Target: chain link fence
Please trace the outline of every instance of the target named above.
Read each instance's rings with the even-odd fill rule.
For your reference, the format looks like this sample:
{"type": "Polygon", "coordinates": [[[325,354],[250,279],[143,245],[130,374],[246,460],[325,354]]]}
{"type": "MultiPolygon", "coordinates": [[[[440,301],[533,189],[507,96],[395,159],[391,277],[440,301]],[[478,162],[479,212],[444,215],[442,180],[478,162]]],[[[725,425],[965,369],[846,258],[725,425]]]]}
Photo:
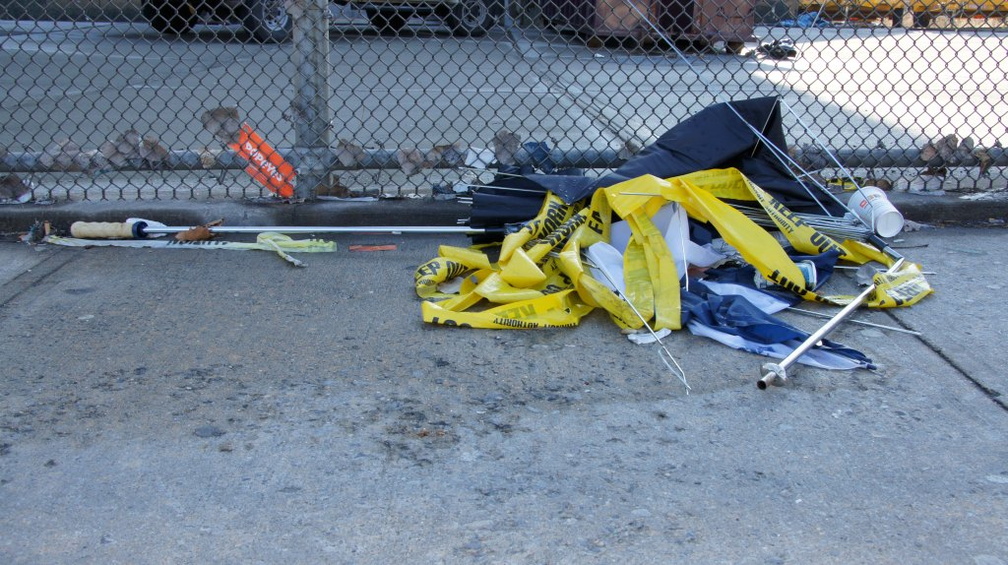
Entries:
{"type": "Polygon", "coordinates": [[[847,175],[899,189],[978,191],[1004,190],[1008,162],[1001,145],[1006,133],[1006,0],[940,2],[936,0],[838,0],[595,0],[373,0],[334,5],[318,0],[96,0],[68,3],[38,0],[0,1],[0,41],[3,66],[0,117],[0,202],[254,198],[430,197],[490,182],[500,170],[603,174],[647,146],[673,125],[713,103],[770,95],[780,97],[794,165],[827,179],[847,175]]]}

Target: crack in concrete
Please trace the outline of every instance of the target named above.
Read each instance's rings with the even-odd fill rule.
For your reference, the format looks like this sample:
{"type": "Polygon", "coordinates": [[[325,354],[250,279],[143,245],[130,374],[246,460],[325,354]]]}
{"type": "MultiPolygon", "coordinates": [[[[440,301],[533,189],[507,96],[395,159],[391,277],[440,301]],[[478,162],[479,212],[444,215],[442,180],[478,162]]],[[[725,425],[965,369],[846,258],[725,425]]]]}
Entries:
{"type": "Polygon", "coordinates": [[[61,269],[75,259],[74,254],[65,253],[65,249],[51,249],[56,253],[44,258],[29,269],[0,285],[0,308],[2,308],[40,282],[61,269]],[[57,258],[62,260],[57,262],[57,258]]]}
{"type": "Polygon", "coordinates": [[[1001,392],[991,388],[978,379],[972,376],[953,359],[945,353],[941,348],[922,336],[918,336],[918,339],[940,358],[947,363],[969,382],[978,388],[981,392],[1002,409],[1008,412],[1008,403],[1001,392]]]}

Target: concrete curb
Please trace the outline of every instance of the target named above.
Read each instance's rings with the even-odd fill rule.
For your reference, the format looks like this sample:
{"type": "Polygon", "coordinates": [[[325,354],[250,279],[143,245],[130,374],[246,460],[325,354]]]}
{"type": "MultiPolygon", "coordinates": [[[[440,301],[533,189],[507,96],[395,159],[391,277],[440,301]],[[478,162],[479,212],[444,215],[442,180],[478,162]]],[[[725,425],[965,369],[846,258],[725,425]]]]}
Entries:
{"type": "Polygon", "coordinates": [[[979,200],[965,199],[952,193],[939,196],[934,196],[904,192],[889,192],[888,197],[906,219],[926,224],[962,224],[987,223],[992,220],[1004,221],[1008,215],[1008,198],[1004,197],[979,200]]]}
{"type": "Polygon", "coordinates": [[[144,201],[88,203],[69,203],[49,205],[15,205],[0,207],[0,232],[7,233],[24,231],[36,221],[47,220],[58,230],[67,230],[74,221],[120,222],[130,217],[137,217],[161,222],[170,226],[194,226],[221,218],[230,226],[457,226],[459,219],[469,217],[469,207],[454,201],[423,200],[391,200],[368,202],[325,201],[306,204],[260,203],[233,200],[212,202],[200,201],[156,202],[144,201]]]}
{"type": "MultiPolygon", "coordinates": [[[[67,230],[74,221],[122,221],[129,217],[138,217],[158,221],[171,226],[192,226],[223,218],[227,226],[436,226],[456,227],[459,220],[469,217],[469,206],[453,201],[437,201],[427,198],[367,202],[325,201],[305,204],[267,203],[233,200],[156,202],[152,201],[64,203],[49,205],[9,205],[0,207],[0,233],[23,232],[36,221],[49,220],[57,230],[67,230]]],[[[934,196],[894,192],[889,194],[890,199],[906,219],[927,224],[966,224],[1002,222],[1008,217],[1008,199],[966,200],[952,195],[934,196]]]]}

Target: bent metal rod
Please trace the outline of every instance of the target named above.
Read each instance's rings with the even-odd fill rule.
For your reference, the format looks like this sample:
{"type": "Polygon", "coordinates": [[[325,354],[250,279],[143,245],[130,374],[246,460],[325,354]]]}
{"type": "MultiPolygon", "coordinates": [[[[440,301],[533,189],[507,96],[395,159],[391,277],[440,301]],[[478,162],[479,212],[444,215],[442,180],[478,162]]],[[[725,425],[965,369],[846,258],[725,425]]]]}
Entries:
{"type": "MultiPolygon", "coordinates": [[[[275,232],[289,234],[338,233],[395,233],[438,234],[447,233],[470,234],[486,233],[485,229],[462,226],[271,226],[267,227],[245,226],[234,226],[230,227],[209,227],[211,233],[253,234],[265,232],[275,232]]],[[[192,227],[151,227],[143,230],[146,234],[168,234],[188,231],[192,227]]]]}
{"type": "MultiPolygon", "coordinates": [[[[785,383],[788,377],[785,371],[810,349],[815,346],[831,331],[855,310],[861,306],[871,293],[875,291],[877,285],[873,283],[852,301],[790,353],[779,363],[766,362],[761,366],[761,377],[757,382],[757,387],[762,390],[766,389],[769,385],[781,385],[785,383]]],[[[898,271],[904,263],[904,259],[899,259],[886,271],[890,273],[898,271]]]]}

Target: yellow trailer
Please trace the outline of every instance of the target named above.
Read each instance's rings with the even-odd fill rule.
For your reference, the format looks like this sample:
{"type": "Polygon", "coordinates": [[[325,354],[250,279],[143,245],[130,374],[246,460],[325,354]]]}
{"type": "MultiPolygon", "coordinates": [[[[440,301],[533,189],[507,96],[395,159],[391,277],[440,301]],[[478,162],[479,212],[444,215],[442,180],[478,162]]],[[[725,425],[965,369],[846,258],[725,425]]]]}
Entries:
{"type": "Polygon", "coordinates": [[[909,13],[913,15],[913,27],[927,27],[933,20],[935,16],[943,15],[953,18],[995,17],[1004,18],[1008,13],[1008,0],[826,0],[799,0],[798,4],[800,13],[820,13],[825,19],[849,21],[856,20],[890,20],[894,27],[901,26],[904,14],[909,13]]]}

